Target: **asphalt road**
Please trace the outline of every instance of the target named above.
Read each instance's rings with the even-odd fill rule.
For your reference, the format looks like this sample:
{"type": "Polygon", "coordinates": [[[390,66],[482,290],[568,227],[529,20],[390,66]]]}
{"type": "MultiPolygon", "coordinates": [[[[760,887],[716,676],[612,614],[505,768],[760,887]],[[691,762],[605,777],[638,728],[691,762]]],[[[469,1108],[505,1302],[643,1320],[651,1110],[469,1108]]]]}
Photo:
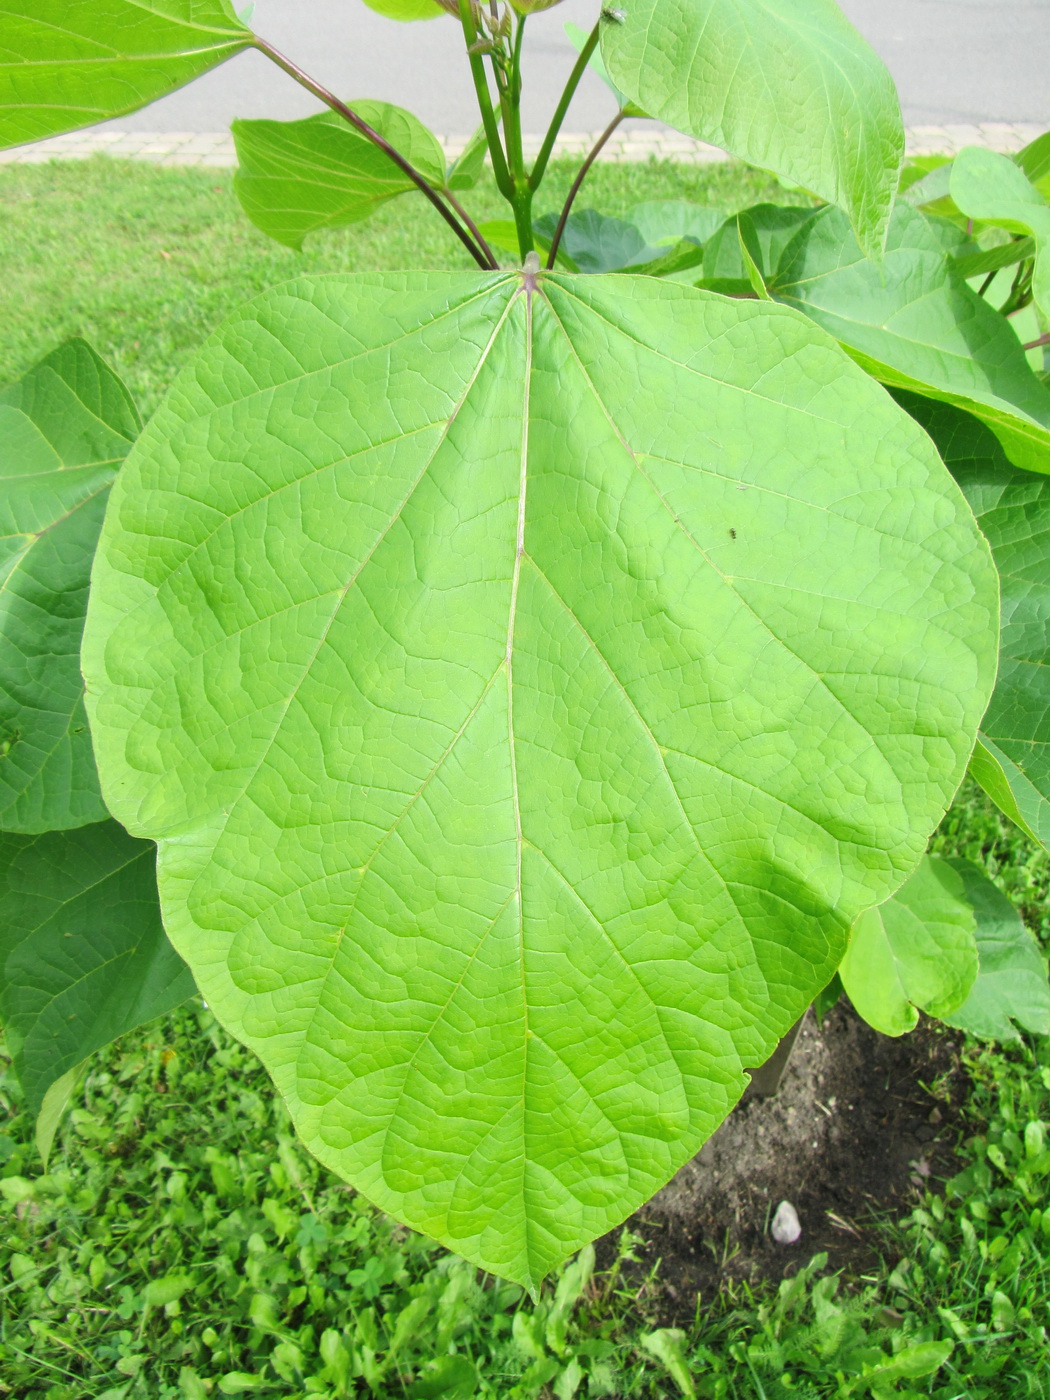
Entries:
{"type": "MultiPolygon", "coordinates": [[[[885,60],[899,86],[906,125],[966,124],[988,121],[1050,123],[1050,0],[841,0],[844,10],[885,60]]],[[[478,123],[458,24],[445,16],[421,24],[394,24],[367,8],[361,0],[257,0],[252,26],[323,83],[346,98],[381,98],[409,108],[440,134],[466,135],[478,123]]],[[[108,125],[126,130],[202,132],[223,131],[234,116],[292,118],[317,110],[319,105],[293,81],[255,52],[243,54],[173,95],[108,125]]],[[[542,132],[575,56],[562,31],[567,19],[589,29],[597,13],[599,0],[568,0],[528,20],[526,54],[525,132],[542,132]]],[[[613,113],[611,97],[597,78],[586,76],[562,130],[570,133],[602,128],[613,113]]]]}

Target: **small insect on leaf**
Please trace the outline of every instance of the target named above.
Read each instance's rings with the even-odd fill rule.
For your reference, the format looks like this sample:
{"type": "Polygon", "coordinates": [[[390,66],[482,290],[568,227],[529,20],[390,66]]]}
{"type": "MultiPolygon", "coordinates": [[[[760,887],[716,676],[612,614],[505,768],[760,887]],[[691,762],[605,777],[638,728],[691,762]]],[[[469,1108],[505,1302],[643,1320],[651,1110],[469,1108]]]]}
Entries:
{"type": "Polygon", "coordinates": [[[604,7],[601,12],[601,17],[607,21],[619,24],[624,23],[627,17],[626,12],[621,9],[615,9],[604,7]]]}
{"type": "Polygon", "coordinates": [[[729,533],[731,538],[735,540],[737,537],[737,533],[735,528],[730,528],[729,533]]]}

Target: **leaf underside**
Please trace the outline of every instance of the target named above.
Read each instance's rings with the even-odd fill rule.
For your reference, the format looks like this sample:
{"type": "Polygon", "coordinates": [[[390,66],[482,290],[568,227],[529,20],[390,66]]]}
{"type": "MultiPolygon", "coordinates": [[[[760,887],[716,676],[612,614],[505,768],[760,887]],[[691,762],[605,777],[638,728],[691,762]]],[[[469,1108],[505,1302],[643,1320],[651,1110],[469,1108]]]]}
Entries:
{"type": "Polygon", "coordinates": [[[1034,376],[1011,326],[954,272],[936,233],[925,217],[905,204],[896,205],[882,266],[864,258],[839,210],[817,212],[785,249],[770,290],[776,298],[801,310],[837,338],[863,367],[890,387],[919,392],[968,410],[990,426],[1012,461],[1029,470],[1050,473],[1050,391],[1034,376]]]}
{"type": "Polygon", "coordinates": [[[919,1008],[942,1018],[963,1005],[978,974],[978,953],[975,938],[976,918],[961,875],[945,860],[937,856],[926,856],[910,879],[886,902],[863,913],[854,926],[849,947],[838,974],[857,1012],[878,1031],[894,1037],[908,1032],[917,1025],[919,1008]]]}
{"type": "Polygon", "coordinates": [[[388,18],[401,22],[410,22],[437,18],[448,13],[433,0],[363,0],[369,7],[388,18]]]}
{"type": "Polygon", "coordinates": [[[239,22],[227,0],[0,0],[0,149],[85,127],[139,109],[228,59],[253,41],[252,32],[239,22]]]}
{"type": "Polygon", "coordinates": [[[1002,612],[999,667],[995,690],[980,729],[978,746],[970,769],[1004,811],[1038,841],[1050,849],[1050,512],[1050,477],[1013,468],[994,436],[971,416],[946,405],[903,393],[899,400],[932,437],[942,457],[963,490],[992,549],[1000,579],[1002,612]]]}
{"type": "Polygon", "coordinates": [[[38,1111],[50,1086],[115,1037],[175,1007],[194,993],[193,978],[164,935],[158,905],[153,844],[130,837],[116,822],[109,820],[75,830],[30,836],[0,835],[0,1011],[9,1048],[31,1111],[38,1111]]]}
{"type": "Polygon", "coordinates": [[[0,830],[35,832],[80,826],[108,816],[99,789],[85,711],[79,656],[92,560],[111,481],[141,427],[137,413],[122,383],[85,342],[74,340],[57,349],[16,384],[0,392],[0,734],[0,830]]]}
{"type": "Polygon", "coordinates": [[[603,19],[600,48],[612,81],[649,115],[731,152],[749,163],[773,171],[846,210],[866,252],[876,255],[881,249],[904,150],[902,118],[894,83],[883,63],[831,0],[630,0],[619,20],[603,19]]]}
{"type": "MultiPolygon", "coordinates": [[[[239,162],[234,189],[248,218],[267,235],[291,247],[300,248],[306,235],[324,228],[340,227],[369,218],[384,202],[417,189],[380,147],[330,111],[297,121],[239,120],[231,125],[239,162]]],[[[439,188],[445,184],[445,158],[437,138],[409,112],[386,102],[353,101],[352,110],[395,147],[428,180],[439,188]]]]}
{"type": "Polygon", "coordinates": [[[959,782],[994,676],[997,605],[994,569],[967,507],[924,435],[829,339],[795,313],[640,277],[544,277],[529,295],[520,275],[404,274],[308,279],[269,292],[236,314],[182,376],[120,476],[100,544],[83,655],[106,800],[131,831],[156,838],[166,927],[218,1017],[265,1060],[309,1148],[385,1209],[494,1272],[534,1285],[563,1257],[628,1215],[697,1150],[839,962],[853,918],[906,877],[959,782]]]}
{"type": "Polygon", "coordinates": [[[986,1039],[1020,1040],[1015,1023],[1033,1034],[1050,1034],[1050,987],[1045,964],[1036,941],[1011,903],[975,865],[958,858],[948,862],[963,880],[966,895],[976,915],[976,938],[980,963],[979,974],[965,1002],[944,1018],[950,1024],[986,1039]]]}

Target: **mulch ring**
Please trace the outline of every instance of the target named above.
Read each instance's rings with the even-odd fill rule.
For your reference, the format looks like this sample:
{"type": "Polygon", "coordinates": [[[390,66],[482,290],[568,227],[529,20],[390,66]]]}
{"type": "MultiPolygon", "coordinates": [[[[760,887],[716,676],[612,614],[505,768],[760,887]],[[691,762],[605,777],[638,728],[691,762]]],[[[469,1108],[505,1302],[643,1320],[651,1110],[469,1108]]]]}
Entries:
{"type": "MultiPolygon", "coordinates": [[[[906,1213],[932,1181],[953,1175],[957,1116],[967,1089],[953,1034],[924,1019],[914,1033],[892,1040],[863,1023],[844,999],[824,1018],[821,1028],[808,1012],[777,1095],[769,1098],[750,1097],[737,1108],[693,1160],[627,1224],[645,1243],[634,1250],[639,1262],[623,1266],[626,1278],[641,1285],[658,1262],[655,1279],[646,1286],[646,1308],[666,1324],[693,1320],[699,1294],[709,1300],[727,1280],[781,1280],[821,1251],[828,1253],[828,1268],[858,1275],[881,1263],[874,1215],[906,1213]],[[795,1245],[777,1244],[768,1231],[777,1204],[786,1200],[796,1208],[803,1232],[795,1245]]],[[[620,1233],[616,1230],[598,1242],[598,1268],[611,1265],[620,1233]]]]}

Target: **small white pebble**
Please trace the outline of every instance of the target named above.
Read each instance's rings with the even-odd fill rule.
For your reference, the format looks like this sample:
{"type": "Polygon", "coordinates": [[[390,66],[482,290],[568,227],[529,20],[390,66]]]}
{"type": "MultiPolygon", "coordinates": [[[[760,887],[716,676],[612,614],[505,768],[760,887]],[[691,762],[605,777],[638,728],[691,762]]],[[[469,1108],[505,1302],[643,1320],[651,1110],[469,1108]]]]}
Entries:
{"type": "Polygon", "coordinates": [[[789,1201],[781,1201],[774,1215],[771,1226],[771,1235],[776,1242],[783,1245],[790,1245],[798,1241],[801,1236],[801,1226],[797,1212],[794,1206],[789,1201]]]}

